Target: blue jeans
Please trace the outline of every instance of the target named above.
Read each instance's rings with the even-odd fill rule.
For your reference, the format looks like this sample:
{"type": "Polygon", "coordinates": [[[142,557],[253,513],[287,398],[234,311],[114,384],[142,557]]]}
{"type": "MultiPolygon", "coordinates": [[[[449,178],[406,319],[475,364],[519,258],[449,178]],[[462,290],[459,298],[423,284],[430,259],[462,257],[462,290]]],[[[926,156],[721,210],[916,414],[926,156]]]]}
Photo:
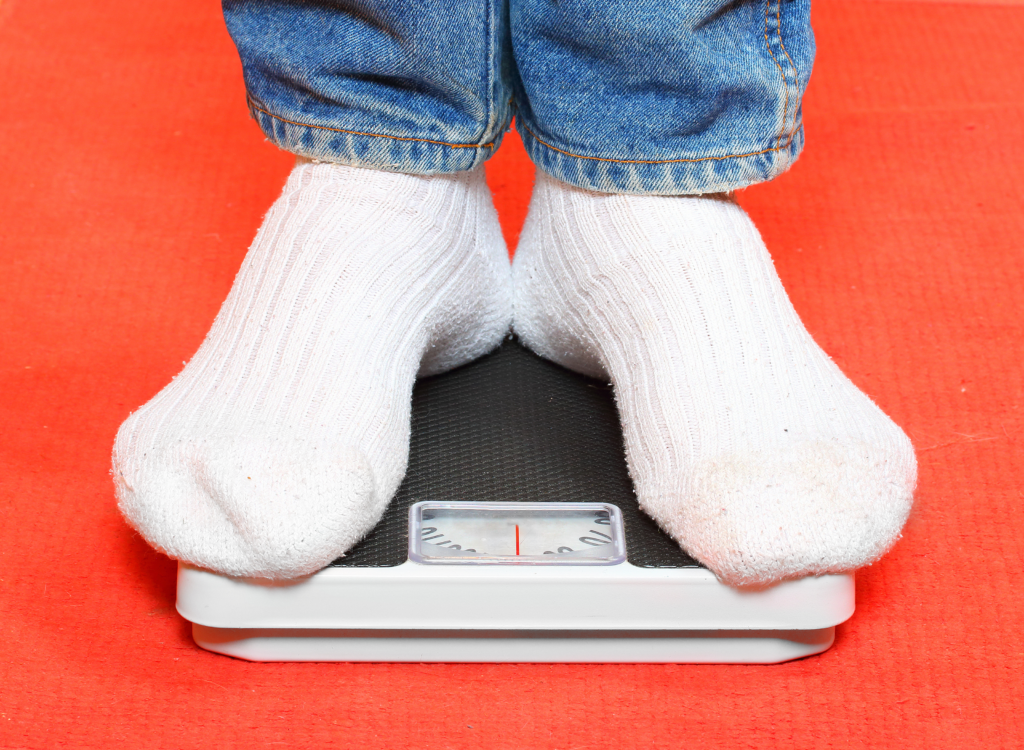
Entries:
{"type": "Polygon", "coordinates": [[[471,169],[493,154],[513,117],[535,165],[561,181],[596,191],[641,194],[693,194],[726,191],[767,180],[787,169],[802,148],[801,99],[812,67],[814,44],[809,18],[810,0],[223,0],[227,25],[241,56],[251,112],[268,138],[285,150],[317,159],[407,173],[430,174],[471,169]]]}

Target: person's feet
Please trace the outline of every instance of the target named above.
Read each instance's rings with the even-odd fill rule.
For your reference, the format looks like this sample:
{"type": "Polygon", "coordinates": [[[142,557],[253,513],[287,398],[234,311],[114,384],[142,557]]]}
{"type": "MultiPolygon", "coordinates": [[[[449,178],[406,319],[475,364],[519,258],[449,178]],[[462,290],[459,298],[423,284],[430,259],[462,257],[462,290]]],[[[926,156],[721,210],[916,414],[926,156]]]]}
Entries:
{"type": "Polygon", "coordinates": [[[731,585],[764,585],[799,576],[847,571],[876,560],[897,540],[911,507],[917,467],[911,444],[903,432],[841,373],[806,331],[786,295],[759,234],[740,207],[723,198],[602,195],[571,187],[540,173],[513,266],[516,333],[536,353],[585,374],[612,379],[624,432],[629,467],[641,506],[692,555],[731,585]]]}
{"type": "Polygon", "coordinates": [[[375,525],[404,475],[408,454],[412,385],[417,374],[433,374],[463,364],[499,345],[512,319],[509,260],[481,168],[469,173],[424,177],[305,162],[298,164],[268,215],[204,344],[178,377],[122,425],[114,447],[113,472],[121,511],[149,542],[174,558],[230,575],[285,579],[315,572],[345,552],[375,525]]]}

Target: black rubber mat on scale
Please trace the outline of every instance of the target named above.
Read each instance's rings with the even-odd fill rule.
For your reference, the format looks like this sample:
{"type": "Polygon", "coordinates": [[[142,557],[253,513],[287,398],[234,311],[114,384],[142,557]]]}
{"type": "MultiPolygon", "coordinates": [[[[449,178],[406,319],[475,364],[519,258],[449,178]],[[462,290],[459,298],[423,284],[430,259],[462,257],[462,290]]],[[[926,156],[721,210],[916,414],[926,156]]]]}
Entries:
{"type": "Polygon", "coordinates": [[[411,451],[406,479],[376,529],[332,566],[391,567],[407,561],[408,507],[419,501],[488,501],[605,502],[619,506],[624,520],[628,562],[639,567],[695,567],[699,565],[639,509],[627,472],[618,417],[610,386],[574,373],[537,357],[510,338],[496,352],[452,372],[418,381],[413,394],[411,451]]]}

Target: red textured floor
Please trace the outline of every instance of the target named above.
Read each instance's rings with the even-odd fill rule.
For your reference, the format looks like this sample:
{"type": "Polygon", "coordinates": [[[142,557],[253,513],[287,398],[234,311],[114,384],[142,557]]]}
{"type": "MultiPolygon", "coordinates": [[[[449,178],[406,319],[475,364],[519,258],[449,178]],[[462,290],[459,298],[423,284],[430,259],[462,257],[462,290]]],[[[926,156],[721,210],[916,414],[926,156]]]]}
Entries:
{"type": "MultiPolygon", "coordinates": [[[[1024,746],[1024,642],[1022,638],[1024,325],[1024,6],[1016,5],[815,0],[819,60],[806,103],[807,153],[789,174],[740,196],[766,236],[787,287],[811,331],[853,379],[908,431],[920,452],[920,490],[904,539],[886,559],[858,575],[858,611],[822,656],[779,666],[252,664],[200,652],[174,609],[174,563],[150,550],[119,518],[108,473],[109,451],[117,424],[167,382],[199,345],[262,216],[281,186],[291,159],[266,143],[245,111],[238,63],[213,1],[0,0],[0,668],[0,748],[251,748],[255,747],[520,748],[994,748],[1024,746]]],[[[524,215],[532,170],[515,142],[509,142],[489,170],[510,239],[524,215]]]]}

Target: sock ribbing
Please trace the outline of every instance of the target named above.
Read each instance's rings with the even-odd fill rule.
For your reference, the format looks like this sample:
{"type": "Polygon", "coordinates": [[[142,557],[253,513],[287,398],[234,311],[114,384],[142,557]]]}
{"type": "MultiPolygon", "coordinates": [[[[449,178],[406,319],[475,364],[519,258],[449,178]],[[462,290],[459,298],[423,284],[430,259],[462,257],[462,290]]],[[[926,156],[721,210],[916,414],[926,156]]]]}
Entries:
{"type": "Polygon", "coordinates": [[[540,173],[514,265],[515,330],[539,354],[585,374],[609,377],[615,386],[630,470],[641,506],[690,553],[732,585],[761,585],[804,575],[847,571],[875,560],[895,542],[909,512],[917,472],[913,451],[905,434],[841,373],[806,331],[784,291],[759,234],[740,207],[722,198],[603,195],[571,187],[540,173]]]}
{"type": "Polygon", "coordinates": [[[122,514],[155,546],[175,558],[232,575],[287,578],[314,572],[345,552],[375,525],[404,475],[408,454],[411,391],[417,373],[430,374],[460,365],[498,346],[508,329],[511,312],[510,268],[483,171],[427,177],[387,173],[332,164],[299,162],[267,217],[206,340],[179,376],[121,426],[115,446],[113,471],[122,514]]]}

